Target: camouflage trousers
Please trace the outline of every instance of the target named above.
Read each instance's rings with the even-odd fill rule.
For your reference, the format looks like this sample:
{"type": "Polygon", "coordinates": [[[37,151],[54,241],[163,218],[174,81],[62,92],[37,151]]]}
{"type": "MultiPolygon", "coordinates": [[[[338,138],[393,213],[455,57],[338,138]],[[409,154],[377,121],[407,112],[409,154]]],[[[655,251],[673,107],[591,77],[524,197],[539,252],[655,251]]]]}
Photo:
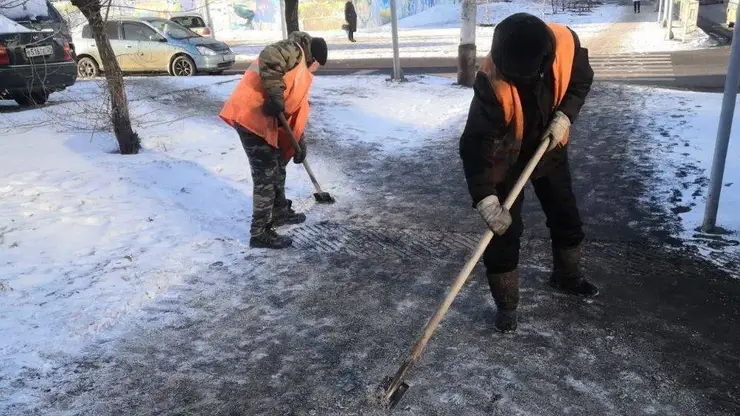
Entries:
{"type": "Polygon", "coordinates": [[[254,187],[253,194],[253,214],[251,226],[251,235],[255,236],[263,233],[272,226],[274,212],[287,208],[288,202],[285,195],[286,164],[283,160],[281,151],[269,145],[261,138],[241,128],[237,128],[241,142],[249,160],[254,187]]]}

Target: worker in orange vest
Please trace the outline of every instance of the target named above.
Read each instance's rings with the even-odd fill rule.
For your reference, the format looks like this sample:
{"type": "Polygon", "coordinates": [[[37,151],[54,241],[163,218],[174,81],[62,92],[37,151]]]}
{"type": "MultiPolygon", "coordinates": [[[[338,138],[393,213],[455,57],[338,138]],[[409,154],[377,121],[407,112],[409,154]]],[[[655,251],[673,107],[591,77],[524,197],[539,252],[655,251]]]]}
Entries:
{"type": "Polygon", "coordinates": [[[289,224],[299,224],[306,220],[305,214],[295,212],[292,208],[292,202],[285,197],[286,166],[291,157],[295,163],[301,163],[307,154],[303,134],[310,111],[308,96],[314,73],[327,62],[327,45],[323,38],[313,38],[305,32],[293,32],[287,39],[267,46],[250,66],[220,112],[220,117],[237,131],[250,163],[251,173],[254,186],[250,246],[257,248],[285,248],[292,245],[292,238],[276,233],[274,227],[289,224]],[[281,113],[285,114],[293,132],[299,140],[300,148],[296,152],[288,135],[279,125],[276,117],[281,113]]]}
{"type": "Polygon", "coordinates": [[[519,303],[519,274],[517,269],[523,224],[521,215],[523,196],[519,197],[509,211],[501,205],[543,138],[550,141],[551,146],[532,176],[534,190],[546,215],[553,251],[553,271],[550,281],[552,286],[568,293],[585,296],[596,296],[598,289],[586,280],[580,269],[581,245],[584,238],[580,216],[572,187],[567,155],[569,128],[578,115],[590,90],[594,74],[589,62],[587,49],[583,48],[576,33],[562,25],[545,23],[536,17],[525,13],[518,13],[506,18],[495,28],[491,52],[483,61],[474,84],[474,94],[465,128],[460,140],[460,154],[473,204],[495,236],[484,253],[484,262],[491,292],[497,306],[496,327],[500,332],[513,332],[517,327],[516,311],[519,303]]]}

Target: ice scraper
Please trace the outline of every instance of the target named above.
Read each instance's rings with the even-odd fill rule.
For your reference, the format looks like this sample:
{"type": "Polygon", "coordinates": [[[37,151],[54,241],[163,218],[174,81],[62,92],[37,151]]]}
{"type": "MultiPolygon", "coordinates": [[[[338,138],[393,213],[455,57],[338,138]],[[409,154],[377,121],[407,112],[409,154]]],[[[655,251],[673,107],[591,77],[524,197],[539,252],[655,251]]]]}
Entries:
{"type": "MultiPolygon", "coordinates": [[[[305,157],[302,163],[311,180],[316,191],[314,197],[317,203],[324,203],[331,204],[335,202],[335,199],[327,192],[323,192],[313,173],[305,157]]],[[[284,115],[279,113],[278,118],[282,126],[286,131],[291,139],[294,147],[297,152],[301,151],[298,141],[288,123],[284,115]]]]}
{"type": "MultiPolygon", "coordinates": [[[[399,368],[394,377],[386,377],[383,382],[378,388],[378,398],[382,406],[392,410],[399,403],[409,386],[404,379],[420,357],[426,345],[457,295],[469,277],[494,235],[491,231],[487,230],[477,246],[472,257],[467,262],[458,275],[441,305],[425,327],[422,335],[414,347],[411,353],[399,368]]],[[[521,191],[544,154],[550,145],[550,140],[543,140],[533,157],[528,163],[503,204],[508,211],[518,197],[521,191]]]]}

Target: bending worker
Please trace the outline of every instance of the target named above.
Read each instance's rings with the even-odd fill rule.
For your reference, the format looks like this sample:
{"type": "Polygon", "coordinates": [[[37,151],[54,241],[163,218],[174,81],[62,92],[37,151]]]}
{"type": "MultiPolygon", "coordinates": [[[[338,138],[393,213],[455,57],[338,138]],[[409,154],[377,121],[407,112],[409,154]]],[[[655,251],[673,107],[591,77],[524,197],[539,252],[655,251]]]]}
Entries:
{"type": "Polygon", "coordinates": [[[598,294],[597,288],[586,280],[580,269],[581,247],[584,235],[575,196],[572,189],[567,150],[569,128],[577,117],[590,90],[593,78],[587,50],[581,46],[578,36],[566,26],[546,23],[524,12],[507,17],[495,28],[491,52],[483,63],[475,81],[474,94],[465,128],[460,141],[460,153],[469,190],[475,207],[495,235],[485,252],[484,261],[490,289],[498,309],[495,324],[500,332],[513,332],[517,327],[516,311],[519,303],[519,278],[518,267],[521,236],[523,232],[522,212],[523,196],[519,197],[508,212],[502,204],[543,138],[551,141],[551,145],[532,176],[532,184],[546,216],[552,244],[553,272],[550,281],[555,288],[575,295],[594,296],[598,294]]]}
{"type": "Polygon", "coordinates": [[[306,155],[305,141],[302,137],[310,111],[308,96],[314,73],[327,62],[327,45],[323,38],[313,38],[305,32],[292,32],[287,39],[267,46],[250,66],[221,111],[220,116],[224,121],[236,129],[249,160],[254,186],[250,246],[257,248],[285,248],[292,245],[292,239],[277,233],[274,228],[282,225],[303,223],[306,218],[304,214],[295,212],[285,194],[286,166],[292,156],[294,163],[301,163],[306,155]],[[296,152],[288,135],[280,127],[276,117],[283,112],[298,140],[301,148],[296,152]]]}

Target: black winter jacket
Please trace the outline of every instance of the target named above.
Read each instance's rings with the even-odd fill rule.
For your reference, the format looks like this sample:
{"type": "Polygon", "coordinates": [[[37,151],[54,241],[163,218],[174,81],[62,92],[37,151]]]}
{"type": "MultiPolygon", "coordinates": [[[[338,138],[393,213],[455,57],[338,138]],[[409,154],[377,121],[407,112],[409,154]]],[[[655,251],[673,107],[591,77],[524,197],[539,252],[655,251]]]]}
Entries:
{"type": "MultiPolygon", "coordinates": [[[[494,150],[503,140],[508,131],[501,106],[486,75],[478,72],[474,86],[474,97],[470,106],[467,122],[460,140],[460,153],[468,186],[474,205],[487,196],[496,194],[496,185],[493,172],[493,158],[494,150]]],[[[524,133],[519,160],[528,160],[533,154],[540,142],[541,138],[553,115],[552,104],[554,100],[554,75],[551,63],[543,75],[542,81],[529,86],[517,86],[522,104],[524,119],[524,133]]],[[[594,74],[589,62],[588,50],[582,47],[576,33],[571,30],[575,43],[575,51],[570,82],[565,95],[559,107],[555,111],[562,110],[574,123],[590,90],[594,74]]],[[[558,157],[558,149],[547,153],[537,170],[544,175],[551,159],[558,157]]]]}
{"type": "Polygon", "coordinates": [[[345,19],[349,26],[350,31],[355,32],[357,29],[357,15],[353,3],[348,1],[345,5],[345,19]]]}

